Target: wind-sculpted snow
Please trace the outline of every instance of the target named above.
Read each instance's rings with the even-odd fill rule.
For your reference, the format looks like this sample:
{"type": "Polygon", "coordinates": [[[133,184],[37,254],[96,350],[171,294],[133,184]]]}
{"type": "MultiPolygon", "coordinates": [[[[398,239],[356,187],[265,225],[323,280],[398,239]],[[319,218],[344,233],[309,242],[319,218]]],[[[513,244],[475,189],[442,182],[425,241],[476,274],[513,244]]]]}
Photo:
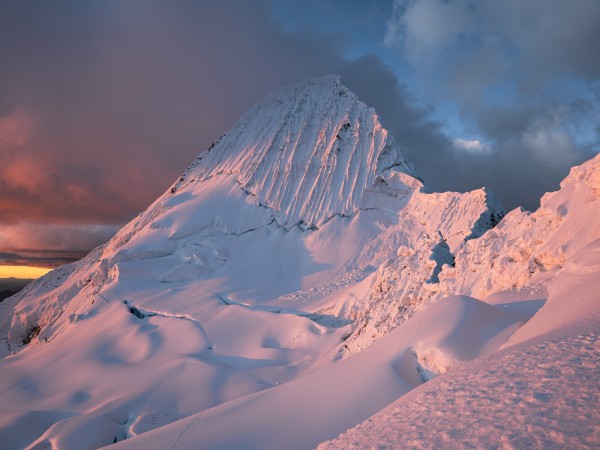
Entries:
{"type": "Polygon", "coordinates": [[[390,398],[398,397],[423,384],[419,371],[420,363],[433,370],[446,369],[497,349],[519,325],[521,317],[513,312],[466,297],[453,297],[422,312],[405,325],[393,331],[362,352],[282,385],[258,393],[202,412],[135,439],[120,443],[115,448],[122,449],[145,448],[149,446],[181,449],[212,448],[308,449],[314,447],[328,436],[334,436],[362,417],[370,415],[389,403],[390,398]]]}
{"type": "MultiPolygon", "coordinates": [[[[102,270],[97,270],[98,266],[95,262],[101,252],[99,247],[81,261],[63,266],[47,274],[29,285],[18,294],[7,299],[0,305],[0,339],[3,343],[0,347],[0,358],[23,349],[28,343],[48,342],[53,335],[65,329],[82,307],[81,302],[73,301],[84,289],[87,293],[104,285],[106,278],[101,276],[102,270]],[[37,330],[33,339],[25,339],[37,330]]],[[[82,298],[89,300],[88,296],[82,298]]]]}
{"type": "Polygon", "coordinates": [[[186,183],[200,182],[219,173],[233,174],[244,189],[256,196],[260,202],[276,211],[280,222],[288,226],[303,221],[307,227],[316,226],[335,214],[354,215],[362,205],[364,191],[374,184],[378,175],[390,167],[416,177],[415,171],[393,139],[382,126],[375,111],[368,107],[343,85],[339,77],[330,76],[322,78],[311,79],[273,93],[248,111],[240,118],[233,129],[224,135],[185,172],[182,183],[174,186],[175,190],[185,189],[186,183]]]}
{"type": "Polygon", "coordinates": [[[414,220],[411,236],[414,240],[398,247],[397,256],[381,266],[373,280],[371,294],[354,305],[347,315],[357,320],[357,329],[346,343],[346,348],[354,351],[363,348],[395,327],[429,304],[449,295],[461,294],[484,298],[492,293],[537,282],[554,275],[575,252],[598,237],[600,226],[600,157],[596,157],[584,164],[574,168],[562,183],[559,191],[547,194],[542,198],[540,207],[534,214],[517,208],[504,217],[501,207],[486,190],[460,195],[451,193],[437,194],[416,194],[399,215],[412,215],[401,221],[407,229],[410,219],[414,220]],[[467,229],[472,229],[472,235],[464,235],[467,229]],[[473,214],[480,218],[473,222],[473,214]],[[483,197],[487,200],[475,203],[483,197]],[[414,232],[422,228],[428,231],[414,232]]]}
{"type": "Polygon", "coordinates": [[[39,438],[40,445],[51,442],[54,448],[95,447],[138,434],[196,412],[281,384],[339,358],[338,348],[350,331],[351,321],[339,315],[323,297],[354,289],[352,272],[361,280],[387,257],[386,251],[362,251],[387,225],[397,222],[396,213],[423,185],[411,175],[414,171],[373,112],[343,86],[337,76],[307,81],[274,94],[242,117],[233,129],[193,164],[173,186],[107,243],[77,263],[53,271],[0,305],[0,331],[2,364],[0,428],[8,431],[13,446],[26,446],[39,438]],[[30,411],[46,411],[32,427],[22,428],[30,411]],[[318,293],[309,303],[288,296],[299,292],[318,293]],[[25,404],[27,410],[19,412],[12,407],[25,404]],[[220,298],[232,299],[226,306],[220,298]],[[17,380],[26,371],[25,381],[17,380]]]}
{"type": "Polygon", "coordinates": [[[596,157],[580,166],[572,169],[569,175],[561,184],[561,190],[543,195],[540,208],[532,214],[517,208],[509,213],[495,229],[489,231],[477,241],[468,242],[456,258],[456,268],[444,270],[440,276],[450,291],[483,298],[491,293],[512,287],[523,286],[533,278],[543,278],[562,268],[567,260],[577,251],[597,238],[600,227],[600,156],[596,157]]]}
{"type": "MultiPolygon", "coordinates": [[[[578,241],[560,271],[554,271],[554,279],[544,281],[549,295],[543,307],[504,344],[501,350],[455,367],[402,397],[358,426],[319,446],[319,450],[344,448],[353,449],[377,447],[382,448],[596,448],[600,445],[600,385],[597,380],[600,375],[600,309],[598,294],[600,288],[600,238],[584,244],[590,236],[578,241]]],[[[543,293],[537,285],[497,293],[487,301],[508,311],[522,304],[525,308],[543,293]],[[531,296],[532,300],[514,302],[523,294],[531,296]]],[[[583,205],[597,197],[599,184],[596,169],[588,163],[578,169],[563,183],[561,191],[582,181],[590,187],[590,181],[597,189],[584,189],[589,195],[571,201],[583,205]]],[[[586,213],[597,215],[599,208],[587,203],[586,213]]],[[[548,196],[555,200],[562,196],[560,192],[548,196]]],[[[443,299],[423,314],[447,301],[443,299]]],[[[600,163],[598,156],[594,165],[600,163]]]]}
{"type": "Polygon", "coordinates": [[[390,231],[396,240],[396,250],[392,258],[382,264],[372,280],[370,293],[344,311],[348,317],[356,320],[356,329],[345,344],[345,348],[352,351],[360,350],[396,327],[432,302],[453,293],[438,281],[444,267],[454,267],[455,256],[469,239],[477,238],[496,223],[503,215],[502,207],[489,190],[483,189],[462,194],[448,192],[430,194],[419,192],[414,194],[409,202],[399,213],[398,225],[390,231]]]}
{"type": "Polygon", "coordinates": [[[488,357],[482,361],[459,368],[453,376],[441,377],[405,396],[367,421],[343,434],[335,440],[324,443],[317,449],[367,449],[377,442],[377,448],[391,449],[396,448],[430,449],[437,448],[597,448],[600,441],[597,428],[600,420],[600,389],[598,385],[600,349],[598,333],[585,334],[542,342],[488,357]]]}
{"type": "Polygon", "coordinates": [[[80,261],[52,271],[0,305],[0,446],[10,448],[51,448],[63,450],[116,445],[123,448],[204,448],[208,447],[307,448],[352,427],[416,387],[450,375],[468,361],[577,321],[580,315],[593,316],[592,294],[576,297],[571,308],[555,308],[568,296],[563,285],[550,283],[557,275],[577,283],[583,273],[592,278],[597,271],[598,253],[588,251],[599,237],[599,157],[572,171],[558,192],[546,195],[538,212],[513,211],[503,219],[502,207],[487,188],[465,193],[429,193],[373,111],[361,102],[334,75],[305,81],[275,93],[253,108],[189,167],[167,191],[105,244],[80,261]]]}
{"type": "MultiPolygon", "coordinates": [[[[19,343],[36,327],[41,327],[40,339],[51,339],[57,328],[54,324],[66,309],[80,308],[107,285],[135,278],[167,284],[208,280],[220,272],[234,281],[228,289],[243,296],[254,293],[255,301],[263,302],[304,289],[325,293],[319,287],[352,272],[369,272],[396,253],[397,243],[413,233],[408,211],[399,217],[398,212],[419,207],[412,197],[423,192],[419,198],[431,199],[421,206],[422,220],[430,221],[429,214],[448,224],[448,241],[454,246],[476,232],[481,215],[481,196],[475,195],[473,202],[457,201],[459,194],[425,195],[423,184],[414,177],[415,171],[380,123],[375,111],[361,102],[334,75],[318,79],[311,79],[272,94],[243,115],[234,127],[191,165],[174,185],[91,257],[73,266],[76,276],[59,275],[54,290],[40,298],[39,282],[19,296],[19,306],[10,323],[0,323],[0,332],[5,331],[8,352],[22,348],[19,343]],[[434,199],[441,195],[444,216],[437,217],[439,206],[434,199]],[[257,258],[264,262],[258,266],[249,266],[246,262],[257,258]],[[255,236],[266,234],[272,237],[261,243],[255,236]],[[277,284],[272,282],[273,274],[281,271],[277,284]],[[42,303],[49,306],[47,313],[40,313],[42,303]],[[291,252],[279,254],[285,247],[291,252]],[[250,247],[237,245],[246,241],[250,247]],[[76,298],[76,304],[66,305],[76,298]]],[[[57,278],[57,274],[49,274],[45,279],[57,278]]],[[[436,234],[435,224],[427,231],[436,234]]]]}

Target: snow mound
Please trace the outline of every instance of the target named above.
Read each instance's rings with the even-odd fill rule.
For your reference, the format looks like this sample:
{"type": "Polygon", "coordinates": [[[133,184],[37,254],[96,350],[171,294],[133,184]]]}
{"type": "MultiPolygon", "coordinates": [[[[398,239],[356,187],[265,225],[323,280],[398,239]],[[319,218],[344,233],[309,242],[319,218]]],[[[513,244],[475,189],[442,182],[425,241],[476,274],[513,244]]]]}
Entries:
{"type": "Polygon", "coordinates": [[[419,361],[433,362],[431,356],[435,354],[437,367],[453,359],[453,364],[445,369],[496,350],[520,324],[520,318],[499,308],[468,297],[458,296],[436,303],[359,353],[284,384],[207,410],[135,438],[118,443],[114,449],[157,448],[198,449],[230,448],[301,449],[314,448],[319,442],[335,435],[388,404],[391,399],[407,393],[425,381],[419,369],[419,361]],[[413,356],[416,348],[420,358],[413,356]]]}

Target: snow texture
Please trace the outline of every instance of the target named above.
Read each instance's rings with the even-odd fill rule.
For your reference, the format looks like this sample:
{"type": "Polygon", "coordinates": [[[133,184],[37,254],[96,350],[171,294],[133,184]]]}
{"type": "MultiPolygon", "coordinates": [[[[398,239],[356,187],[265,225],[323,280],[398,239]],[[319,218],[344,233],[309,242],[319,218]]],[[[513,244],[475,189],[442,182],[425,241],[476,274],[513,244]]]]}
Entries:
{"type": "Polygon", "coordinates": [[[272,94],[241,117],[235,126],[198,158],[166,192],[108,242],[78,262],[55,269],[0,305],[0,444],[8,449],[146,448],[312,448],[369,419],[364,425],[323,446],[487,446],[598,446],[598,360],[600,236],[600,156],[573,170],[556,193],[546,194],[538,212],[513,211],[506,215],[491,191],[483,189],[465,193],[430,193],[372,110],[358,100],[335,75],[307,80],[272,94]]]}
{"type": "Polygon", "coordinates": [[[306,227],[318,226],[336,215],[353,215],[364,205],[363,198],[365,190],[373,185],[378,175],[391,168],[416,176],[414,167],[409,163],[386,129],[382,127],[374,110],[358,100],[356,96],[345,87],[339,77],[331,75],[323,78],[310,79],[275,92],[245,113],[238,121],[233,129],[224,135],[185,172],[183,181],[172,187],[177,192],[191,182],[201,182],[220,173],[232,174],[243,189],[260,200],[262,204],[276,211],[278,222],[288,227],[300,224],[306,227]]]}
{"type": "MultiPolygon", "coordinates": [[[[600,309],[597,302],[600,289],[600,238],[579,250],[566,264],[564,268],[549,284],[549,298],[543,308],[526,324],[515,333],[502,350],[457,367],[409,393],[363,423],[341,435],[338,439],[323,443],[318,449],[341,448],[371,448],[374,441],[381,448],[597,448],[600,443],[600,386],[597,381],[600,374],[600,341],[598,331],[600,324],[600,309]]],[[[494,301],[499,302],[511,296],[505,292],[495,296],[494,301]]],[[[512,302],[504,304],[504,308],[514,304],[514,292],[512,302]]]]}

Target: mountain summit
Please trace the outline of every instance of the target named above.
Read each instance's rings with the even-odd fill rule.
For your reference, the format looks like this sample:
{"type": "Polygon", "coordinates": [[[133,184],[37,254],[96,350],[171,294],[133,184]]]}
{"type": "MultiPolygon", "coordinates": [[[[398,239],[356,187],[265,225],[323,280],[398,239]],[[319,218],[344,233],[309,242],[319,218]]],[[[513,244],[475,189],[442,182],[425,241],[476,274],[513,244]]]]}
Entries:
{"type": "MultiPolygon", "coordinates": [[[[478,374],[472,383],[486,390],[486,364],[500,354],[510,359],[514,353],[497,351],[512,344],[524,346],[505,366],[518,371],[530,338],[542,343],[542,330],[562,342],[549,358],[597,343],[598,315],[593,296],[598,276],[598,157],[571,172],[558,192],[545,196],[538,212],[515,210],[506,215],[489,188],[465,192],[429,193],[399,147],[381,125],[376,112],[357,99],[335,75],[307,80],[277,91],[245,113],[232,128],[210,147],[152,204],[111,239],[78,262],[55,269],[0,305],[0,441],[8,448],[96,448],[116,443],[115,448],[312,448],[364,420],[421,384],[437,385],[438,406],[455,397],[452,374],[478,374]],[[561,341],[569,329],[579,334],[572,341],[561,341]],[[571,292],[578,293],[573,303],[564,302],[571,292]]],[[[536,401],[545,418],[562,409],[560,383],[549,397],[537,384],[542,378],[533,366],[522,373],[532,387],[528,399],[512,398],[511,405],[536,401]]],[[[586,349],[581,375],[596,379],[588,373],[596,354],[586,349]]],[[[500,383],[496,382],[481,399],[487,408],[500,383]]]]}
{"type": "Polygon", "coordinates": [[[288,227],[301,222],[309,227],[319,225],[336,214],[353,215],[363,206],[363,196],[366,189],[372,187],[380,174],[391,168],[415,177],[417,172],[380,122],[375,110],[364,104],[344,86],[339,76],[330,75],[320,78],[311,78],[273,93],[246,112],[229,132],[225,134],[186,171],[182,181],[174,187],[174,192],[184,189],[187,183],[202,181],[221,173],[233,175],[241,187],[258,198],[260,202],[278,212],[278,221],[288,227]]]}

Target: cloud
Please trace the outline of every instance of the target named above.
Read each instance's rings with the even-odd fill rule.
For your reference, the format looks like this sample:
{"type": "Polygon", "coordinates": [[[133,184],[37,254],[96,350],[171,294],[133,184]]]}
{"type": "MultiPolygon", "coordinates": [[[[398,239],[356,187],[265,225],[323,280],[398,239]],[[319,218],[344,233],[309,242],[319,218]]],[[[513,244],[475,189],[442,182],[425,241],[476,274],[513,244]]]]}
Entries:
{"type": "Polygon", "coordinates": [[[6,152],[14,152],[23,147],[30,133],[31,124],[29,118],[21,111],[17,110],[4,117],[0,116],[0,148],[4,148],[6,152]]]}
{"type": "Polygon", "coordinates": [[[471,140],[459,138],[453,140],[453,144],[457,149],[473,153],[485,153],[490,151],[489,145],[485,144],[478,140],[471,140]]]}
{"type": "Polygon", "coordinates": [[[51,251],[43,249],[34,249],[18,252],[0,252],[0,266],[19,266],[38,267],[53,268],[68,263],[77,261],[86,255],[88,251],[73,252],[65,251],[51,251]]]}
{"type": "Polygon", "coordinates": [[[525,2],[518,0],[476,2],[472,0],[395,0],[391,17],[387,22],[384,43],[389,46],[400,46],[418,68],[427,62],[451,68],[449,61],[460,62],[464,59],[477,59],[481,54],[479,50],[490,50],[499,61],[498,70],[508,69],[518,62],[519,70],[543,78],[536,80],[540,83],[566,69],[585,78],[596,79],[600,74],[600,62],[596,56],[596,44],[600,43],[600,4],[594,0],[576,0],[570,3],[559,0],[532,0],[525,2]]]}
{"type": "Polygon", "coordinates": [[[0,265],[24,265],[53,267],[63,263],[77,260],[84,256],[93,248],[109,240],[117,232],[117,227],[102,224],[96,225],[62,224],[61,225],[41,223],[20,222],[12,225],[0,225],[0,265]]]}
{"type": "Polygon", "coordinates": [[[471,14],[462,2],[450,2],[435,0],[395,0],[392,13],[392,17],[388,20],[384,43],[390,47],[397,45],[403,46],[413,63],[425,68],[431,65],[441,52],[451,50],[456,44],[457,39],[467,32],[471,14]]]}
{"type": "Polygon", "coordinates": [[[473,105],[492,101],[526,103],[534,100],[536,95],[549,95],[548,86],[568,76],[587,82],[596,82],[600,77],[600,60],[596,55],[600,40],[600,3],[594,0],[577,0],[570,2],[559,0],[504,1],[442,0],[394,0],[391,16],[386,25],[385,45],[396,50],[401,58],[406,57],[411,63],[425,87],[436,101],[449,99],[456,102],[468,115],[473,105]]]}
{"type": "Polygon", "coordinates": [[[427,0],[394,2],[393,16],[387,26],[386,44],[413,63],[431,97],[419,103],[380,57],[369,55],[350,61],[342,57],[347,41],[342,35],[282,31],[272,15],[273,4],[267,1],[189,2],[128,1],[78,2],[60,0],[31,7],[22,2],[2,2],[0,10],[0,237],[12,229],[13,242],[0,242],[0,251],[32,257],[22,249],[78,253],[99,244],[161,194],[192,160],[235,123],[238,116],[270,91],[308,76],[338,73],[365,103],[373,105],[433,190],[467,190],[487,184],[499,192],[508,207],[524,203],[530,208],[543,191],[555,186],[571,164],[587,157],[575,133],[586,137],[588,143],[599,141],[597,125],[579,133],[576,117],[598,117],[597,101],[587,83],[598,77],[597,38],[597,4],[578,0],[565,6],[556,0],[485,2],[427,0]],[[447,136],[431,105],[441,98],[457,102],[459,113],[476,125],[469,133],[447,136]],[[567,68],[586,88],[567,99],[540,99],[549,82],[567,68]],[[492,87],[505,78],[512,81],[511,96],[518,104],[503,101],[486,103],[492,87]],[[491,142],[489,151],[457,151],[457,143],[467,135],[470,141],[491,142]],[[547,155],[551,145],[555,154],[547,155]]]}
{"type": "Polygon", "coordinates": [[[593,0],[562,1],[558,0],[535,0],[524,2],[517,0],[475,2],[471,0],[395,0],[384,43],[409,60],[418,74],[421,94],[432,104],[448,102],[456,108],[464,130],[446,127],[445,134],[452,145],[443,144],[443,149],[437,152],[435,165],[417,154],[415,162],[435,189],[466,189],[485,184],[497,191],[508,208],[520,205],[534,209],[544,191],[554,190],[571,165],[579,164],[600,150],[595,143],[600,140],[597,124],[600,120],[600,60],[596,55],[600,42],[600,3],[593,0]],[[465,140],[464,134],[476,137],[465,140]]]}

